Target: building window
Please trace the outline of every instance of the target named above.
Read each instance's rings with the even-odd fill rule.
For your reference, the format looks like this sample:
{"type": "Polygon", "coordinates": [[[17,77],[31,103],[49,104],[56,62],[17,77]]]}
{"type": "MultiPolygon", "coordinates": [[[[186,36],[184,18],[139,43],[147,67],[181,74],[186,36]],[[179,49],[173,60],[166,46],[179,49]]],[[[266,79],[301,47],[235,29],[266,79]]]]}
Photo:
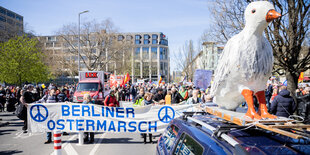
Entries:
{"type": "Polygon", "coordinates": [[[140,62],[136,62],[134,66],[135,70],[134,68],[135,74],[135,76],[140,76],[140,62]]]}
{"type": "Polygon", "coordinates": [[[15,13],[12,12],[7,10],[7,16],[11,17],[15,19],[15,13]]]}
{"type": "Polygon", "coordinates": [[[6,14],[6,10],[4,8],[0,8],[0,13],[7,15],[6,14]]]}
{"type": "Polygon", "coordinates": [[[135,44],[137,45],[141,44],[141,41],[139,40],[135,40],[135,44]]]}
{"type": "Polygon", "coordinates": [[[152,44],[157,44],[157,39],[152,39],[152,44]]]}
{"type": "Polygon", "coordinates": [[[10,25],[14,25],[14,23],[12,19],[7,18],[7,23],[12,24],[10,25]]]}
{"type": "Polygon", "coordinates": [[[151,37],[147,34],[145,34],[144,37],[144,39],[149,39],[151,37]]]}
{"type": "Polygon", "coordinates": [[[160,70],[162,71],[164,68],[164,63],[162,62],[160,62],[160,70]]]}
{"type": "Polygon", "coordinates": [[[6,22],[6,18],[4,16],[0,15],[0,21],[6,22]]]}
{"type": "Polygon", "coordinates": [[[144,40],[144,44],[146,45],[149,44],[149,40],[144,40]]]}
{"type": "Polygon", "coordinates": [[[158,35],[156,34],[152,34],[152,39],[158,39],[158,35]]]}
{"type": "Polygon", "coordinates": [[[148,76],[149,74],[149,63],[147,62],[143,62],[143,76],[148,76]]]}
{"type": "Polygon", "coordinates": [[[22,24],[20,23],[16,23],[16,26],[20,28],[22,27],[22,24]]]}
{"type": "Polygon", "coordinates": [[[167,58],[167,49],[165,48],[160,48],[160,60],[166,60],[167,58]]]}
{"type": "Polygon", "coordinates": [[[135,59],[141,60],[140,59],[140,48],[136,48],[135,53],[135,59]]]}
{"type": "Polygon", "coordinates": [[[20,21],[23,21],[23,17],[18,15],[16,15],[16,19],[20,21]]]}
{"type": "Polygon", "coordinates": [[[161,39],[159,44],[168,46],[168,41],[164,39],[161,39]]]}
{"type": "Polygon", "coordinates": [[[157,47],[151,47],[151,59],[153,60],[157,60],[157,47]]]}
{"type": "Polygon", "coordinates": [[[53,47],[53,43],[46,43],[46,47],[53,47]]]}
{"type": "Polygon", "coordinates": [[[151,72],[152,76],[157,76],[158,75],[157,72],[157,68],[158,70],[157,66],[157,62],[152,62],[151,65],[151,72]]]}
{"type": "Polygon", "coordinates": [[[55,36],[51,36],[46,38],[48,39],[46,40],[51,41],[56,41],[56,37],[55,36]]]}
{"type": "Polygon", "coordinates": [[[149,52],[149,47],[144,47],[142,48],[143,54],[142,52],[143,56],[144,61],[145,60],[149,59],[149,54],[148,50],[149,52]]]}
{"type": "Polygon", "coordinates": [[[118,41],[122,41],[124,38],[124,36],[120,35],[118,37],[118,41]]]}
{"type": "Polygon", "coordinates": [[[141,36],[139,35],[135,35],[135,39],[138,40],[142,39],[141,38],[141,36]]]}

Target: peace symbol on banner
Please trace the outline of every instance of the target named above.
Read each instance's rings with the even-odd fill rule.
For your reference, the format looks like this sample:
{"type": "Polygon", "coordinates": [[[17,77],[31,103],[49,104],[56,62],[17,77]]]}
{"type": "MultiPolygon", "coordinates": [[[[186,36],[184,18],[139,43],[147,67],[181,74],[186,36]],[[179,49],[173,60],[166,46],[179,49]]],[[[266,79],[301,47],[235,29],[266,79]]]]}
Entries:
{"type": "Polygon", "coordinates": [[[168,123],[172,120],[173,120],[175,116],[175,112],[173,108],[169,106],[165,106],[161,108],[158,113],[158,117],[160,121],[164,123],[168,123]],[[171,112],[170,114],[169,116],[169,112],[171,112]]]}
{"type": "Polygon", "coordinates": [[[30,109],[30,115],[33,120],[37,122],[42,122],[46,120],[48,116],[48,111],[46,107],[40,104],[36,104],[38,105],[33,105],[30,109]]]}

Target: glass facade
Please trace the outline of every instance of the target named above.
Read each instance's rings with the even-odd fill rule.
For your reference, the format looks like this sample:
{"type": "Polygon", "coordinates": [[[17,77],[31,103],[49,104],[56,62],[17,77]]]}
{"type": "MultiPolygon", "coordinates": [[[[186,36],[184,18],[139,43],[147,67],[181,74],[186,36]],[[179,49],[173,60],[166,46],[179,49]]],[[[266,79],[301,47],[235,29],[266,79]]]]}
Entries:
{"type": "Polygon", "coordinates": [[[141,40],[140,42],[141,36],[139,35],[135,35],[135,44],[137,45],[141,44],[141,40]]]}
{"type": "Polygon", "coordinates": [[[144,39],[149,39],[151,37],[147,34],[145,34],[144,37],[144,39]]]}
{"type": "Polygon", "coordinates": [[[143,60],[148,60],[149,58],[149,47],[143,47],[142,50],[143,53],[142,54],[143,60]]]}
{"type": "Polygon", "coordinates": [[[151,37],[147,34],[144,35],[144,41],[142,42],[146,45],[150,43],[149,38],[151,37]]]}
{"type": "Polygon", "coordinates": [[[7,16],[14,18],[15,18],[15,13],[11,12],[12,11],[7,10],[7,16]]]}
{"type": "Polygon", "coordinates": [[[140,48],[136,48],[135,51],[135,59],[141,60],[140,59],[140,48]]]}
{"type": "Polygon", "coordinates": [[[16,15],[16,19],[20,21],[23,21],[23,17],[18,15],[16,15]]]}
{"type": "Polygon", "coordinates": [[[157,44],[157,39],[152,39],[152,44],[157,44]]]}
{"type": "Polygon", "coordinates": [[[135,76],[141,77],[140,76],[140,62],[136,62],[134,66],[135,76]]]}
{"type": "Polygon", "coordinates": [[[0,21],[6,22],[6,18],[4,16],[0,15],[0,21]]]}
{"type": "Polygon", "coordinates": [[[161,46],[160,51],[160,60],[167,60],[167,48],[162,48],[161,46]]]}
{"type": "Polygon", "coordinates": [[[157,60],[157,47],[151,47],[151,59],[153,60],[157,60]]]}
{"type": "Polygon", "coordinates": [[[157,71],[157,62],[152,62],[151,65],[151,72],[152,76],[158,76],[157,71]]]}
{"type": "Polygon", "coordinates": [[[144,44],[146,45],[150,43],[150,41],[148,40],[144,40],[144,44]]]}
{"type": "Polygon", "coordinates": [[[148,75],[149,77],[149,63],[147,62],[143,62],[143,76],[147,77],[148,75]]]}
{"type": "Polygon", "coordinates": [[[0,13],[5,14],[6,14],[6,10],[4,8],[0,8],[0,13]]]}
{"type": "Polygon", "coordinates": [[[135,44],[137,45],[141,44],[141,41],[139,40],[135,40],[135,44]]]}
{"type": "Polygon", "coordinates": [[[164,39],[161,39],[159,43],[159,44],[168,46],[168,41],[164,39]]]}
{"type": "Polygon", "coordinates": [[[142,39],[141,38],[141,36],[139,35],[135,35],[135,39],[138,40],[142,39]]]}

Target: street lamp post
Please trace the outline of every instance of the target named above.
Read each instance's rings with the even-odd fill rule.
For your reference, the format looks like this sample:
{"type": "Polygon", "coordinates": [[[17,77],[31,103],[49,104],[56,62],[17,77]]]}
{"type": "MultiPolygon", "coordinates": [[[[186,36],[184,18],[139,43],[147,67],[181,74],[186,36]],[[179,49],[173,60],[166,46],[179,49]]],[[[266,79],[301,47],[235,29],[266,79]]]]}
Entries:
{"type": "Polygon", "coordinates": [[[81,14],[89,12],[87,9],[86,11],[80,12],[78,15],[78,71],[80,71],[80,16],[81,14]]]}

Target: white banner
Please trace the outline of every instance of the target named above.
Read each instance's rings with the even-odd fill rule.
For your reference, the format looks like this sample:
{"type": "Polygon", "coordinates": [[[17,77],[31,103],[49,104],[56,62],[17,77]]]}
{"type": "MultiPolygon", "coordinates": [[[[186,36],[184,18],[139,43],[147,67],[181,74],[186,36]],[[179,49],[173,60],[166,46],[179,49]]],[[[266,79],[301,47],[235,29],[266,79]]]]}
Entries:
{"type": "Polygon", "coordinates": [[[99,105],[91,104],[61,103],[47,103],[43,104],[28,104],[28,128],[29,132],[44,132],[56,130],[59,130],[67,132],[77,132],[81,131],[88,132],[129,132],[150,133],[163,132],[172,119],[182,116],[184,111],[192,110],[193,105],[186,105],[170,106],[164,105],[133,107],[108,107],[99,105]]]}

